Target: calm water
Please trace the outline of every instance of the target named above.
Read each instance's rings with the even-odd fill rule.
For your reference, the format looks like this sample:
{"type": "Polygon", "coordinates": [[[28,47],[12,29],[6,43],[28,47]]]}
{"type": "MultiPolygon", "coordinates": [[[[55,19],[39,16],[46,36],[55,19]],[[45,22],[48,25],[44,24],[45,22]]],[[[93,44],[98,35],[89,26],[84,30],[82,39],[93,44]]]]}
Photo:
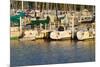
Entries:
{"type": "Polygon", "coordinates": [[[49,64],[67,63],[80,62],[96,61],[95,60],[95,41],[93,40],[77,41],[68,40],[60,41],[47,41],[40,39],[42,40],[30,41],[23,41],[11,40],[11,67],[12,65],[17,66],[30,65],[34,65],[49,64]]]}

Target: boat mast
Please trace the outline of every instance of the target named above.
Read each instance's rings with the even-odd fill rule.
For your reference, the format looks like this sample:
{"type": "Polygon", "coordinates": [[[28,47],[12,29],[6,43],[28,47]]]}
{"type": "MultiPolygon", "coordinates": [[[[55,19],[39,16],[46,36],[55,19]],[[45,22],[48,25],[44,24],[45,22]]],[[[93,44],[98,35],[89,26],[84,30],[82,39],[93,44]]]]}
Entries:
{"type": "Polygon", "coordinates": [[[35,2],[35,10],[37,10],[37,2],[35,2]]]}
{"type": "MultiPolygon", "coordinates": [[[[73,12],[72,19],[72,38],[74,38],[75,30],[75,26],[74,28],[75,22],[75,14],[73,12]]],[[[75,5],[73,5],[73,9],[75,12],[76,8],[75,5]]]]}
{"type": "Polygon", "coordinates": [[[74,38],[74,20],[75,16],[73,14],[72,19],[72,38],[74,38]]]}
{"type": "MultiPolygon", "coordinates": [[[[59,25],[58,22],[58,4],[56,2],[55,6],[56,12],[57,21],[57,25],[59,25]]],[[[56,26],[56,22],[55,25],[56,26]]],[[[55,27],[55,28],[56,28],[57,27],[55,27]]]]}
{"type": "Polygon", "coordinates": [[[24,7],[23,4],[23,0],[22,0],[21,4],[22,2],[22,12],[24,7]]]}

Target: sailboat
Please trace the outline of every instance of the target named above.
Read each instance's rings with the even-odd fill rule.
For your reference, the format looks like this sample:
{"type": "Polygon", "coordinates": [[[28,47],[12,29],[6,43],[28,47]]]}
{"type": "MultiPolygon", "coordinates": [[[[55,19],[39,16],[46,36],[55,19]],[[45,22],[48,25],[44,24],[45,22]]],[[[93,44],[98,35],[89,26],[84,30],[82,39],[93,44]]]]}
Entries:
{"type": "Polygon", "coordinates": [[[78,30],[77,35],[78,40],[81,40],[92,39],[95,37],[94,33],[87,31],[79,31],[78,30]]]}
{"type": "MultiPolygon", "coordinates": [[[[76,35],[78,40],[83,40],[90,39],[93,38],[91,39],[95,38],[95,29],[93,28],[88,29],[90,30],[79,30],[76,35]]],[[[91,24],[94,25],[94,24],[95,23],[91,24]]]]}
{"type": "Polygon", "coordinates": [[[91,28],[90,26],[89,30],[79,30],[77,33],[77,39],[79,40],[83,40],[88,39],[95,38],[95,28],[92,27],[95,26],[95,22],[94,24],[95,20],[95,16],[92,14],[86,9],[85,8],[82,12],[82,16],[80,17],[80,21],[78,22],[85,23],[91,23],[91,28]]]}
{"type": "Polygon", "coordinates": [[[72,34],[71,30],[64,30],[64,29],[61,25],[58,29],[58,31],[52,31],[50,34],[50,38],[56,40],[68,39],[71,38],[72,35],[71,32],[72,34]]]}
{"type": "Polygon", "coordinates": [[[23,37],[19,40],[35,40],[36,38],[37,31],[33,30],[35,31],[31,30],[26,30],[23,35],[23,37]]]}

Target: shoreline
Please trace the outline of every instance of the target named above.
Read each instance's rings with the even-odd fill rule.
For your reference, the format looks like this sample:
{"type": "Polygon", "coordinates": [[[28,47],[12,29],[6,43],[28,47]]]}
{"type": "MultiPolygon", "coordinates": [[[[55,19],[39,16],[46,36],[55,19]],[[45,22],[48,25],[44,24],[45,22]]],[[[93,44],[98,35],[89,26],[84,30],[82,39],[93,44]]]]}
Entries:
{"type": "Polygon", "coordinates": [[[16,37],[10,37],[10,40],[18,40],[20,38],[16,37]]]}

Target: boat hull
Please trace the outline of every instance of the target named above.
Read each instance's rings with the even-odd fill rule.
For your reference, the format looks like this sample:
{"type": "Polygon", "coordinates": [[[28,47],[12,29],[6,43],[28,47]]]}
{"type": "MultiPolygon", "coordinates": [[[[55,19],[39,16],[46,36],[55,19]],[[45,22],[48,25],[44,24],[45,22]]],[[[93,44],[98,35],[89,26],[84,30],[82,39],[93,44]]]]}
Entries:
{"type": "Polygon", "coordinates": [[[77,39],[80,40],[93,39],[94,37],[92,33],[91,35],[89,31],[78,31],[77,34],[77,39]]]}
{"type": "Polygon", "coordinates": [[[19,27],[11,27],[10,30],[10,38],[16,38],[14,37],[18,38],[21,34],[19,30],[19,27]]]}
{"type": "Polygon", "coordinates": [[[56,40],[69,39],[71,38],[71,31],[53,31],[52,33],[51,31],[50,38],[56,40]]]}
{"type": "Polygon", "coordinates": [[[24,36],[19,40],[35,40],[36,38],[37,31],[29,30],[25,31],[24,32],[24,36]]]}

